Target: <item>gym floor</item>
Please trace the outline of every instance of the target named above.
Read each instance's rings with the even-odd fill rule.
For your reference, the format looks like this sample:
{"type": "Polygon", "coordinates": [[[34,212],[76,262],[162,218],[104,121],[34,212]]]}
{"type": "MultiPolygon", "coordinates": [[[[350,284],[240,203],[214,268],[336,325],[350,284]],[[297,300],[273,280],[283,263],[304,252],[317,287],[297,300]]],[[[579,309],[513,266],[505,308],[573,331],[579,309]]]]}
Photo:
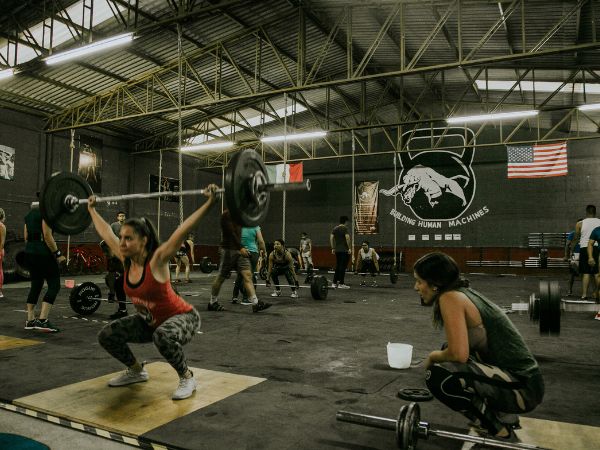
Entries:
{"type": "MultiPolygon", "coordinates": [[[[63,330],[55,335],[23,330],[28,282],[5,284],[0,317],[0,358],[3,367],[0,385],[0,431],[30,436],[55,449],[132,448],[120,440],[139,446],[161,445],[171,448],[200,449],[396,449],[394,432],[335,421],[336,410],[348,410],[396,419],[399,408],[407,402],[396,397],[400,388],[425,387],[422,363],[427,354],[445,341],[443,331],[431,327],[431,310],[420,306],[411,277],[402,273],[396,286],[379,276],[379,287],[359,287],[359,277],[348,275],[349,290],[330,290],[326,301],[312,300],[309,289],[302,289],[298,300],[291,299],[286,288],[269,310],[253,315],[250,307],[230,304],[232,281],[225,282],[220,298],[228,311],[219,312],[206,311],[213,274],[192,273],[193,283],[176,285],[181,294],[200,311],[202,318],[201,332],[185,349],[190,367],[194,368],[200,386],[192,398],[177,402],[169,400],[178,378],[151,344],[131,345],[135,355],[149,363],[150,382],[119,388],[106,387],[106,379],[123,368],[98,345],[95,337],[117,305],[103,304],[96,313],[83,319],[70,310],[67,287],[62,289],[50,319],[63,330]],[[414,347],[410,369],[393,369],[388,366],[386,348],[388,342],[408,343],[414,347]]],[[[594,312],[563,312],[560,337],[542,337],[526,312],[515,312],[509,316],[520,330],[540,364],[546,382],[546,397],[539,407],[522,418],[523,430],[516,433],[524,443],[565,450],[598,448],[600,440],[600,410],[597,397],[600,345],[600,322],[593,320],[594,312]]],[[[526,302],[542,277],[468,275],[474,288],[486,294],[499,305],[510,307],[511,303],[526,302]]],[[[421,419],[431,423],[434,428],[469,434],[468,421],[435,400],[421,403],[421,419]]],[[[433,436],[418,442],[418,449],[467,449],[472,445],[433,436]]],[[[102,276],[76,277],[76,283],[92,280],[106,292],[102,276]]],[[[259,298],[271,301],[268,289],[258,287],[259,298]]]]}

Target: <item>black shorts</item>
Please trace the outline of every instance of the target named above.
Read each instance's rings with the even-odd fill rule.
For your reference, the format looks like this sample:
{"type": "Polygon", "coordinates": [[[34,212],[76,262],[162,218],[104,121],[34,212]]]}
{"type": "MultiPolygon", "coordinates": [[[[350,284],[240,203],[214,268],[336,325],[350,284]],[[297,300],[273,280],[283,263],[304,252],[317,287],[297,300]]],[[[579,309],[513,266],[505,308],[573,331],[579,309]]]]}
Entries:
{"type": "Polygon", "coordinates": [[[593,257],[595,261],[595,265],[590,267],[588,260],[588,256],[587,247],[581,249],[580,253],[579,264],[579,274],[598,274],[598,269],[599,251],[598,247],[593,247],[593,257]]]}

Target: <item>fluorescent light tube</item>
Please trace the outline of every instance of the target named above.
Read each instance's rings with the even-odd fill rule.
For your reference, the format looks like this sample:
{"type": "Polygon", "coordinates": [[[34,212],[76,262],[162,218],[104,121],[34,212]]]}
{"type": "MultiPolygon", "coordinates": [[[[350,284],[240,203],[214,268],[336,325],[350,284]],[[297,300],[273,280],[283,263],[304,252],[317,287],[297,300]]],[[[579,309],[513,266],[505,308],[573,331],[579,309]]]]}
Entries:
{"type": "Polygon", "coordinates": [[[535,116],[540,112],[536,110],[529,110],[527,111],[518,111],[502,113],[496,113],[479,115],[469,116],[455,117],[447,118],[446,120],[448,124],[454,124],[472,122],[495,121],[499,121],[507,119],[527,117],[535,116]]]}
{"type": "Polygon", "coordinates": [[[270,136],[261,138],[261,142],[266,143],[272,142],[289,141],[293,141],[297,140],[306,139],[317,138],[326,136],[327,132],[323,131],[315,131],[317,132],[312,132],[292,134],[277,136],[270,136]]]}
{"type": "Polygon", "coordinates": [[[110,38],[92,43],[88,45],[63,52],[45,58],[44,60],[48,65],[59,63],[76,58],[118,46],[129,42],[133,40],[133,33],[128,33],[122,35],[114,36],[110,38]]]}
{"type": "Polygon", "coordinates": [[[15,73],[13,68],[8,68],[10,69],[7,69],[0,71],[0,80],[9,78],[13,76],[14,74],[15,73]]]}
{"type": "Polygon", "coordinates": [[[229,148],[234,146],[234,142],[229,141],[225,142],[216,142],[194,145],[181,147],[181,151],[186,152],[200,152],[205,150],[222,149],[229,148]]]}
{"type": "Polygon", "coordinates": [[[578,109],[582,111],[587,111],[596,110],[600,109],[600,103],[596,103],[594,104],[587,104],[578,106],[578,109]]]}

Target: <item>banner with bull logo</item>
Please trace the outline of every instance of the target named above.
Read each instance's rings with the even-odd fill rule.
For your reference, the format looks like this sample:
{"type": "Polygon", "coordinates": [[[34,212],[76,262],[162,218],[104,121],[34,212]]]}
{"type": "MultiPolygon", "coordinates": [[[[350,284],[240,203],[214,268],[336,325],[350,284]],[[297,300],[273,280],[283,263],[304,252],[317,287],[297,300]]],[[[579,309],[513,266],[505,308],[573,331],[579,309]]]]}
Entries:
{"type": "Polygon", "coordinates": [[[476,177],[472,167],[475,148],[467,146],[468,139],[472,138],[473,130],[461,128],[455,129],[450,128],[432,129],[427,128],[409,132],[407,150],[398,153],[393,165],[399,164],[400,171],[395,185],[379,191],[385,196],[397,196],[405,206],[405,213],[394,209],[389,213],[398,220],[411,225],[426,228],[449,228],[467,224],[489,212],[488,206],[482,206],[474,213],[466,214],[473,202],[476,191],[476,177]],[[435,147],[453,147],[447,150],[436,150],[435,147]]]}

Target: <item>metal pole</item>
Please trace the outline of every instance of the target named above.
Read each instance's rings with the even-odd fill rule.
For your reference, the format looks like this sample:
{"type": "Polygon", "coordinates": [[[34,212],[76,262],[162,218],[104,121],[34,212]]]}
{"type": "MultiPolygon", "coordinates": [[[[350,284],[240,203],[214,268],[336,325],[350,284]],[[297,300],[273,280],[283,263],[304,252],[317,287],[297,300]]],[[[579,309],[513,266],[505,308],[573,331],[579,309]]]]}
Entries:
{"type": "Polygon", "coordinates": [[[355,198],[355,134],[353,129],[352,134],[352,168],[351,189],[351,193],[352,197],[351,201],[352,207],[351,218],[351,229],[352,227],[351,236],[351,264],[354,265],[354,250],[355,214],[355,209],[356,205],[355,198]]]}
{"type": "MultiPolygon", "coordinates": [[[[282,239],[286,240],[286,193],[284,189],[282,199],[282,239]]],[[[287,137],[287,119],[288,113],[287,107],[288,97],[286,92],[284,95],[284,136],[287,137]]],[[[284,182],[285,180],[285,175],[287,171],[287,159],[288,143],[286,138],[284,141],[284,150],[283,154],[284,172],[284,182]]]]}
{"type": "MultiPolygon", "coordinates": [[[[162,182],[162,170],[163,152],[164,151],[160,150],[159,155],[159,160],[158,183],[158,192],[160,193],[161,192],[162,182]]],[[[160,236],[161,211],[161,198],[159,195],[158,199],[157,210],[157,231],[159,238],[160,236]]]]}
{"type": "MultiPolygon", "coordinates": [[[[70,150],[70,172],[74,171],[73,170],[74,156],[74,150],[75,146],[74,141],[75,132],[74,129],[71,129],[70,150]]],[[[72,236],[68,235],[67,240],[67,246],[66,259],[67,267],[70,261],[70,247],[71,237],[72,236]]]]}

